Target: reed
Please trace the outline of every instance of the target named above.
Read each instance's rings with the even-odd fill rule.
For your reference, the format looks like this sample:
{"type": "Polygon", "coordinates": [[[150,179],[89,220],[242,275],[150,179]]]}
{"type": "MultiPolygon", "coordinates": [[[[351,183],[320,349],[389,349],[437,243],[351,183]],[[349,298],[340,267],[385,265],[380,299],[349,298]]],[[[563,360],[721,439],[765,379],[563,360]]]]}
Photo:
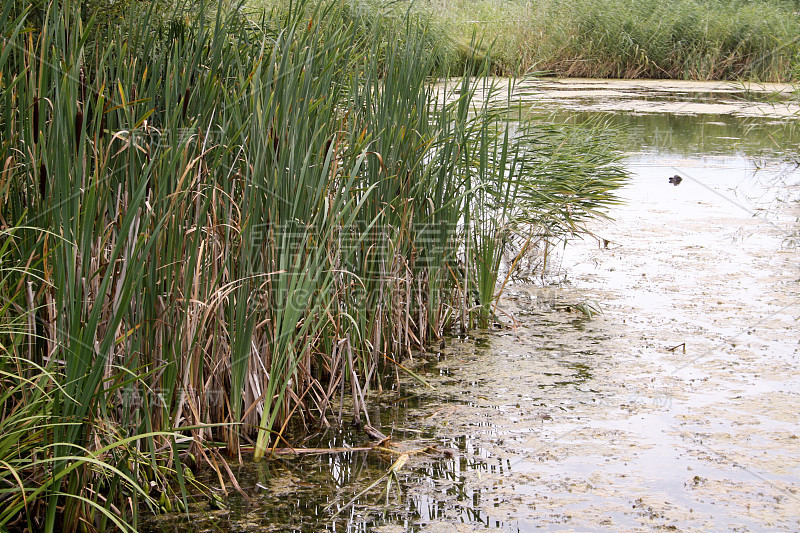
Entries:
{"type": "Polygon", "coordinates": [[[599,140],[565,154],[560,136],[520,115],[515,127],[492,105],[474,106],[481,85],[491,92],[489,59],[468,58],[466,71],[481,77],[464,76],[450,99],[430,78],[451,68],[418,18],[346,21],[342,4],[303,4],[252,15],[239,6],[198,4],[157,13],[152,5],[132,6],[127,20],[98,23],[68,3],[50,3],[34,13],[5,0],[1,21],[5,40],[0,62],[2,265],[2,407],[0,449],[0,526],[45,531],[136,527],[140,507],[163,510],[188,504],[193,462],[219,465],[218,449],[235,456],[251,448],[258,460],[284,438],[289,420],[305,426],[340,424],[343,404],[356,423],[367,420],[367,392],[403,359],[453,328],[491,322],[504,234],[522,224],[556,226],[599,214],[624,176],[608,171],[611,159],[592,160],[609,147],[599,140]],[[550,172],[546,188],[538,185],[540,172],[550,172]]]}
{"type": "Polygon", "coordinates": [[[617,0],[522,1],[498,2],[494,0],[464,1],[432,3],[428,8],[437,24],[460,43],[463,53],[472,54],[468,46],[471,33],[476,30],[489,42],[495,42],[492,51],[495,71],[502,73],[548,72],[556,75],[607,78],[654,78],[708,80],[722,79],[727,80],[796,81],[800,75],[800,19],[796,2],[777,0],[677,0],[672,2],[617,0]]]}

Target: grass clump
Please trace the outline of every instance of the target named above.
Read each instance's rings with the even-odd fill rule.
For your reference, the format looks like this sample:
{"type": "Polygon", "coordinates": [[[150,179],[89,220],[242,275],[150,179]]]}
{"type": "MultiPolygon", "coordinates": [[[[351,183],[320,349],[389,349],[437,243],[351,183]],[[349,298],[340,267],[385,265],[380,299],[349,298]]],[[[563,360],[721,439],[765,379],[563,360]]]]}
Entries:
{"type": "Polygon", "coordinates": [[[403,358],[452,329],[492,323],[500,255],[507,247],[506,235],[527,225],[570,232],[609,204],[624,178],[606,142],[565,143],[564,132],[538,127],[520,114],[512,127],[507,113],[475,98],[479,90],[491,91],[488,60],[472,61],[467,71],[483,73],[438,87],[429,76],[446,71],[446,55],[431,53],[429,30],[415,18],[355,20],[340,4],[304,5],[252,15],[237,7],[193,5],[158,14],[151,5],[132,9],[128,19],[99,27],[73,4],[52,2],[34,13],[6,0],[0,21],[5,39],[0,60],[0,184],[2,236],[0,375],[4,385],[0,417],[0,527],[35,530],[101,530],[110,525],[135,528],[142,503],[156,511],[186,504],[191,489],[182,460],[213,463],[220,447],[233,456],[249,449],[260,459],[282,439],[289,419],[309,427],[342,423],[333,406],[351,396],[353,420],[369,422],[365,394],[403,358]]]}

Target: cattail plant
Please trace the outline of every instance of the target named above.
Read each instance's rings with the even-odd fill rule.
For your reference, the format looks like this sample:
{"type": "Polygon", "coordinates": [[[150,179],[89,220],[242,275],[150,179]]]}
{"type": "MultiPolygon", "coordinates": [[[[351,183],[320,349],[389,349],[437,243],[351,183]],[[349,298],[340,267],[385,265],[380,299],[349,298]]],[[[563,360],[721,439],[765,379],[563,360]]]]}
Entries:
{"type": "Polygon", "coordinates": [[[268,457],[270,448],[288,439],[289,421],[308,426],[339,424],[346,404],[355,423],[367,422],[371,391],[405,359],[453,329],[492,324],[503,235],[543,216],[569,223],[578,211],[583,218],[601,213],[623,176],[601,171],[609,160],[565,159],[551,144],[562,141],[519,116],[515,127],[491,105],[474,106],[481,85],[490,91],[489,60],[474,61],[467,72],[482,72],[478,85],[471,74],[442,88],[432,82],[446,65],[419,19],[373,19],[368,27],[337,4],[300,4],[253,19],[224,4],[158,14],[153,6],[132,6],[128,21],[97,28],[69,3],[51,3],[35,21],[6,0],[0,20],[7,42],[0,57],[0,146],[3,279],[1,379],[5,380],[0,435],[26,435],[19,448],[0,436],[0,496],[0,528],[27,522],[29,530],[135,528],[142,505],[156,511],[187,503],[186,463],[219,464],[212,451],[223,447],[231,456],[252,450],[256,459],[268,457]],[[551,184],[571,191],[562,195],[537,185],[538,173],[551,169],[551,184]]]}

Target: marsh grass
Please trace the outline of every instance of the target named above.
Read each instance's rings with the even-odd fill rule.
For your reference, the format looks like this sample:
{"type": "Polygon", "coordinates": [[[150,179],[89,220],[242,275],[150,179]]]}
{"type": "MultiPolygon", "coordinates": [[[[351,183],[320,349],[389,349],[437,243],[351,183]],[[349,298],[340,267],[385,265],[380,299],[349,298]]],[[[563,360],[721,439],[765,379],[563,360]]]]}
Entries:
{"type": "Polygon", "coordinates": [[[435,22],[458,42],[464,54],[475,53],[468,47],[472,32],[478,31],[486,43],[492,43],[493,68],[500,73],[550,72],[556,75],[607,78],[659,78],[705,80],[718,79],[755,79],[765,81],[792,81],[800,78],[800,13],[796,2],[776,0],[677,0],[672,2],[619,0],[466,1],[456,0],[430,3],[425,9],[433,14],[435,22]]]}
{"type": "Polygon", "coordinates": [[[217,465],[221,481],[226,474],[216,450],[235,456],[251,449],[258,460],[283,440],[289,419],[307,428],[341,424],[345,402],[355,423],[368,422],[368,393],[404,359],[450,330],[493,321],[499,262],[507,233],[528,226],[577,228],[576,222],[600,214],[623,179],[605,142],[563,143],[565,133],[537,126],[521,115],[512,128],[504,111],[475,103],[478,86],[491,91],[489,59],[467,57],[467,72],[483,76],[461,78],[456,96],[445,100],[429,77],[449,72],[445,56],[434,52],[426,26],[414,17],[348,21],[342,4],[303,4],[250,16],[237,6],[184,5],[164,15],[149,5],[133,6],[127,20],[102,27],[68,3],[49,4],[37,15],[6,0],[2,14],[4,45],[0,55],[2,238],[2,378],[4,382],[0,439],[0,526],[43,531],[136,527],[141,505],[156,511],[186,504],[191,478],[182,462],[217,465]]]}

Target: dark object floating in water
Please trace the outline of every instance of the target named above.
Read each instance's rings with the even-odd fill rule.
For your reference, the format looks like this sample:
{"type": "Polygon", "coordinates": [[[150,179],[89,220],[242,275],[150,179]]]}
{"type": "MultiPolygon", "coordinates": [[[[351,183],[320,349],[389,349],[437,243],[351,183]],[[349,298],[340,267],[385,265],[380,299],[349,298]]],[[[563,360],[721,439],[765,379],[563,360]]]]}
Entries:
{"type": "Polygon", "coordinates": [[[675,175],[675,176],[669,178],[669,183],[674,184],[672,185],[677,186],[681,183],[682,179],[679,175],[675,175]]]}

